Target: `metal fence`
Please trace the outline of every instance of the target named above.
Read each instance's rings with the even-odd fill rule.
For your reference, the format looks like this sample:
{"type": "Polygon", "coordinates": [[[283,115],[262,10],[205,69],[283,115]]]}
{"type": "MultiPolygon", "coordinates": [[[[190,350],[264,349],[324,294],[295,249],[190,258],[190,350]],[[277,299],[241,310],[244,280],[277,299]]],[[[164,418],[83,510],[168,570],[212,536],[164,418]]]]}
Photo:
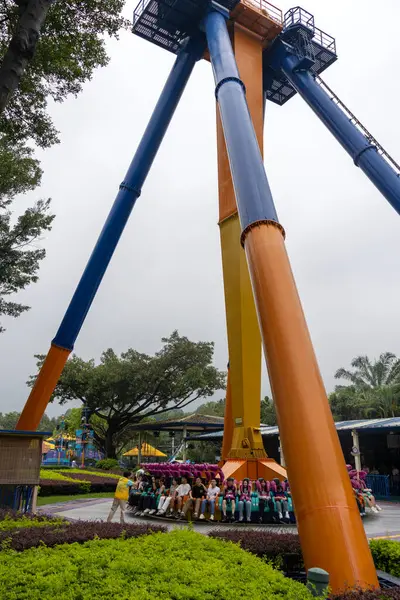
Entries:
{"type": "Polygon", "coordinates": [[[389,475],[368,475],[366,479],[368,487],[372,490],[373,494],[382,498],[390,498],[390,484],[389,475]]]}

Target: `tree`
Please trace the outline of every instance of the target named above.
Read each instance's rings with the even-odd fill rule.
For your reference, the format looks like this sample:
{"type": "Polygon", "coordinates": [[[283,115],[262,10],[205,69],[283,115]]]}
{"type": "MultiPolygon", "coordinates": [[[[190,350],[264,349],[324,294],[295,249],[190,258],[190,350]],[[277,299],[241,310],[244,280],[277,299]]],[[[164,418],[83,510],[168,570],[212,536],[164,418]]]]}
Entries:
{"type": "Polygon", "coordinates": [[[334,392],[328,395],[328,397],[332,413],[335,421],[342,421],[362,419],[367,418],[372,405],[372,401],[371,396],[368,390],[361,390],[352,385],[350,386],[337,386],[334,392]]]}
{"type": "Polygon", "coordinates": [[[217,401],[211,401],[203,404],[199,406],[196,410],[196,414],[202,415],[215,416],[223,417],[225,412],[225,399],[221,399],[217,401]]]}
{"type": "Polygon", "coordinates": [[[187,459],[196,463],[215,463],[217,454],[220,454],[221,450],[221,444],[216,442],[206,441],[201,441],[197,442],[189,442],[187,449],[187,459]]]}
{"type": "Polygon", "coordinates": [[[273,426],[277,425],[277,421],[275,409],[274,405],[273,400],[266,396],[261,402],[261,423],[269,426],[273,426]]]}
{"type": "MultiPolygon", "coordinates": [[[[0,412],[0,429],[7,430],[14,430],[20,416],[19,412],[14,411],[4,414],[0,412]]],[[[53,432],[57,424],[61,417],[50,418],[45,414],[42,418],[38,428],[39,431],[46,431],[53,432]]]]}
{"type": "Polygon", "coordinates": [[[335,374],[335,379],[345,379],[349,381],[358,389],[371,389],[386,385],[391,385],[400,382],[400,360],[392,352],[385,352],[380,355],[378,360],[371,361],[367,356],[359,356],[353,359],[351,363],[353,370],[349,370],[342,368],[338,369],[335,374]]]}
{"type": "Polygon", "coordinates": [[[53,2],[49,0],[1,0],[0,10],[0,131],[14,141],[32,138],[38,146],[48,147],[58,141],[57,133],[46,110],[48,97],[60,103],[70,94],[78,95],[84,82],[90,79],[95,69],[108,63],[105,45],[105,35],[117,37],[120,30],[129,26],[129,22],[120,15],[126,0],[60,0],[53,2]]]}
{"type": "Polygon", "coordinates": [[[41,29],[46,18],[49,7],[53,0],[14,0],[18,7],[18,11],[19,17],[8,48],[4,56],[0,70],[0,113],[3,111],[12,93],[16,90],[29,61],[33,58],[35,52],[41,29]]]}
{"type": "MultiPolygon", "coordinates": [[[[35,205],[24,212],[13,222],[10,208],[13,197],[17,194],[33,188],[40,181],[41,171],[37,162],[31,157],[31,152],[18,142],[12,150],[4,138],[0,140],[0,316],[5,315],[15,317],[28,310],[29,306],[8,300],[8,296],[26,288],[31,283],[37,281],[39,264],[45,255],[45,249],[37,247],[37,243],[40,239],[43,232],[50,230],[54,216],[49,213],[50,199],[37,201],[35,205]]],[[[0,324],[0,332],[5,330],[0,324]]]]}
{"type": "MultiPolygon", "coordinates": [[[[152,356],[130,349],[118,356],[111,348],[103,353],[97,365],[93,359],[86,361],[76,356],[72,357],[66,365],[53,395],[61,404],[74,400],[80,400],[94,415],[90,421],[94,428],[97,443],[107,456],[114,459],[119,444],[126,441],[126,437],[132,434],[129,428],[146,418],[164,413],[172,409],[182,409],[198,399],[212,396],[216,390],[224,388],[226,375],[211,365],[215,345],[210,342],[193,342],[185,337],[181,337],[176,330],[170,337],[162,339],[163,347],[152,356]]],[[[37,356],[39,369],[44,360],[44,356],[37,356]]],[[[28,384],[32,385],[36,377],[31,377],[28,384]]]]}

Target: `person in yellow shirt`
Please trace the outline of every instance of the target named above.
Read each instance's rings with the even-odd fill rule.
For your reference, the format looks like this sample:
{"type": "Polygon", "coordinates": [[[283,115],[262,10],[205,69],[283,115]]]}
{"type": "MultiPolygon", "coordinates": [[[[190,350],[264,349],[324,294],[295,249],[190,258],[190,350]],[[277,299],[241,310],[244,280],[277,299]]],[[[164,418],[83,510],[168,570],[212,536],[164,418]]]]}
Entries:
{"type": "Polygon", "coordinates": [[[110,512],[106,521],[110,523],[114,515],[118,508],[120,508],[120,521],[122,524],[125,523],[124,516],[127,502],[129,498],[129,493],[130,489],[134,484],[130,479],[131,475],[130,471],[125,471],[122,476],[118,481],[113,502],[111,508],[110,512]]]}

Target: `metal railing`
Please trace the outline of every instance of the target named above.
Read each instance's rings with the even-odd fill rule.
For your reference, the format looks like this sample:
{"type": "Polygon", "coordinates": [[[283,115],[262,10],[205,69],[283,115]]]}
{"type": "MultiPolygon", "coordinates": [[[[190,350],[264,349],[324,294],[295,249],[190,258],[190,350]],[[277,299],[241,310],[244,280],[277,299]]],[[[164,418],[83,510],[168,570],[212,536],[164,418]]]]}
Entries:
{"type": "Polygon", "coordinates": [[[318,44],[324,48],[336,54],[336,45],[335,38],[326,33],[319,29],[320,28],[314,27],[314,36],[312,41],[318,44]]]}
{"type": "Polygon", "coordinates": [[[264,0],[242,0],[243,4],[247,4],[249,6],[253,8],[257,8],[260,12],[264,14],[271,19],[281,25],[283,24],[283,14],[281,10],[272,4],[264,0]]]}
{"type": "Polygon", "coordinates": [[[136,23],[144,12],[151,0],[140,0],[140,1],[134,10],[133,19],[133,25],[134,27],[136,23]]]}
{"type": "Polygon", "coordinates": [[[372,135],[366,128],[338,97],[318,75],[314,78],[321,87],[330,97],[332,101],[342,110],[349,119],[364,136],[371,145],[375,146],[378,152],[393,169],[399,177],[400,175],[400,166],[388,153],[383,147],[372,135]]]}
{"type": "Polygon", "coordinates": [[[366,478],[367,485],[372,491],[374,495],[383,498],[390,498],[390,490],[389,475],[368,475],[366,478]]]}
{"type": "Polygon", "coordinates": [[[314,17],[311,13],[298,6],[293,8],[286,12],[284,16],[284,20],[283,24],[285,29],[296,24],[301,24],[314,31],[315,27],[314,21],[314,17]]]}
{"type": "Polygon", "coordinates": [[[286,12],[284,16],[284,30],[285,30],[296,25],[301,25],[313,32],[313,36],[312,41],[326,49],[336,54],[336,46],[335,39],[331,36],[317,27],[315,25],[313,15],[301,7],[295,7],[286,12]]]}

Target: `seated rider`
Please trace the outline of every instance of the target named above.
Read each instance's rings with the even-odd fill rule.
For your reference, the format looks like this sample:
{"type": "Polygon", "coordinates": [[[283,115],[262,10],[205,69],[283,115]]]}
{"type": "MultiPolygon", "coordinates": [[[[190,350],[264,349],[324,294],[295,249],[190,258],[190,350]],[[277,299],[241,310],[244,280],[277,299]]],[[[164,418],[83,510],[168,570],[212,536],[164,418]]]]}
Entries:
{"type": "Polygon", "coordinates": [[[251,523],[251,483],[249,478],[244,478],[239,488],[239,521],[242,522],[244,517],[243,516],[243,511],[245,506],[246,514],[246,521],[251,523]]]}
{"type": "Polygon", "coordinates": [[[270,488],[269,483],[264,478],[260,478],[256,483],[256,487],[258,495],[259,503],[259,521],[260,523],[264,522],[264,515],[266,504],[269,508],[271,516],[274,512],[274,504],[271,498],[270,493],[270,488]]]}
{"type": "Polygon", "coordinates": [[[177,510],[177,516],[178,518],[183,516],[183,512],[182,508],[185,497],[188,497],[191,490],[191,487],[186,477],[182,476],[180,485],[176,488],[175,494],[177,510]]]}
{"type": "Polygon", "coordinates": [[[234,513],[235,515],[235,506],[236,494],[237,492],[233,477],[229,477],[223,489],[223,500],[222,504],[223,522],[227,522],[227,504],[230,503],[232,513],[231,522],[235,521],[234,513]]]}
{"type": "Polygon", "coordinates": [[[175,503],[175,493],[178,485],[177,479],[173,478],[170,486],[168,496],[165,489],[158,502],[158,507],[157,515],[162,516],[166,514],[169,508],[171,512],[173,512],[175,503]]]}
{"type": "Polygon", "coordinates": [[[203,483],[201,478],[197,477],[193,486],[189,493],[189,498],[186,502],[183,509],[183,516],[185,516],[188,510],[194,507],[194,512],[193,514],[194,518],[197,518],[199,514],[200,506],[202,499],[206,496],[207,492],[207,488],[203,483]]]}
{"type": "Polygon", "coordinates": [[[207,491],[206,498],[202,501],[200,519],[204,519],[205,518],[204,514],[208,505],[210,512],[210,520],[214,520],[215,512],[215,506],[217,498],[220,492],[220,488],[217,485],[216,479],[215,478],[211,480],[211,484],[207,491]]]}
{"type": "Polygon", "coordinates": [[[288,502],[283,487],[281,483],[278,479],[273,479],[276,484],[276,491],[271,492],[274,498],[276,507],[278,512],[278,516],[279,520],[290,520],[288,509],[288,502]]]}

